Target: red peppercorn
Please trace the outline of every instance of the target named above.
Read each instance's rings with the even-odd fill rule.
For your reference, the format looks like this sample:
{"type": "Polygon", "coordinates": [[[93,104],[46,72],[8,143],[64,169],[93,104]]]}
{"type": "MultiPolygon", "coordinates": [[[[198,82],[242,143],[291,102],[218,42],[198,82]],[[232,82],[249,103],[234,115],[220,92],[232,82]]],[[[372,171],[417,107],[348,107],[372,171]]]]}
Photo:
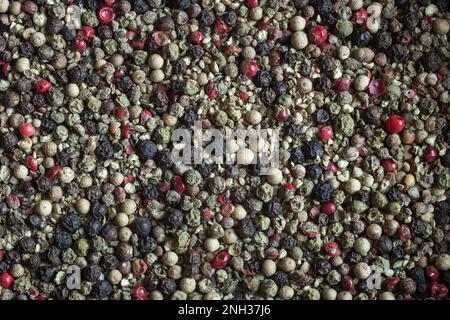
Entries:
{"type": "Polygon", "coordinates": [[[439,152],[436,148],[428,146],[424,151],[424,159],[427,163],[431,163],[435,161],[439,156],[439,152]]]}
{"type": "Polygon", "coordinates": [[[228,25],[221,19],[217,19],[215,23],[215,32],[219,34],[224,34],[228,32],[229,32],[230,29],[228,25]]]}
{"type": "Polygon", "coordinates": [[[383,159],[381,163],[385,171],[389,172],[393,172],[397,170],[398,166],[396,162],[394,160],[390,159],[383,159]]]}
{"type": "Polygon", "coordinates": [[[104,0],[106,6],[111,7],[112,7],[113,3],[114,5],[115,0],[104,0]]]}
{"type": "Polygon", "coordinates": [[[128,109],[124,108],[117,108],[114,110],[114,114],[117,120],[121,121],[122,120],[128,119],[129,115],[129,113],[128,109]]]}
{"type": "Polygon", "coordinates": [[[246,6],[249,8],[255,8],[259,6],[259,4],[258,0],[246,0],[246,6]]]}
{"type": "Polygon", "coordinates": [[[392,277],[385,280],[385,283],[384,283],[387,290],[392,291],[398,286],[401,280],[400,277],[396,276],[397,277],[392,277]]]}
{"type": "Polygon", "coordinates": [[[433,282],[430,286],[430,294],[431,296],[436,298],[441,299],[445,298],[448,294],[448,288],[443,284],[438,284],[437,282],[433,282]]]}
{"type": "Polygon", "coordinates": [[[141,118],[141,124],[144,125],[147,123],[148,119],[150,119],[153,115],[153,114],[150,110],[144,109],[141,112],[140,116],[141,118]]]}
{"type": "Polygon", "coordinates": [[[352,83],[351,79],[343,78],[338,80],[337,80],[335,84],[335,88],[340,91],[348,91],[350,88],[352,83]]]}
{"type": "Polygon", "coordinates": [[[327,141],[331,139],[333,136],[333,131],[331,126],[323,126],[319,131],[317,135],[318,138],[323,141],[327,141]]]}
{"type": "Polygon", "coordinates": [[[100,9],[98,13],[98,17],[101,23],[104,24],[109,24],[115,19],[115,15],[114,10],[110,7],[105,6],[105,7],[100,8],[100,9]]]}
{"type": "Polygon", "coordinates": [[[6,196],[6,202],[9,207],[15,209],[20,207],[21,203],[20,199],[15,195],[13,194],[8,194],[10,195],[6,196]]]}
{"type": "Polygon", "coordinates": [[[222,193],[224,194],[221,194],[217,196],[217,200],[220,204],[224,204],[228,202],[228,199],[226,193],[222,193]]]}
{"type": "Polygon", "coordinates": [[[132,125],[128,124],[127,124],[121,127],[121,134],[122,138],[127,139],[129,138],[134,131],[134,127],[132,125]]]}
{"type": "Polygon", "coordinates": [[[77,38],[80,38],[84,40],[88,40],[92,39],[95,34],[95,29],[92,29],[94,28],[88,26],[84,26],[79,30],[77,34],[77,38]]]}
{"type": "Polygon", "coordinates": [[[20,125],[18,129],[21,136],[25,138],[30,137],[34,135],[36,131],[34,127],[31,123],[24,123],[20,125]]]}
{"type": "Polygon", "coordinates": [[[41,79],[36,83],[35,90],[36,93],[44,93],[52,89],[52,85],[50,81],[43,79],[41,79]]]}
{"type": "Polygon", "coordinates": [[[399,229],[399,236],[402,241],[404,241],[411,240],[412,236],[410,229],[406,224],[402,224],[399,229]]]}
{"type": "Polygon", "coordinates": [[[316,44],[319,45],[325,42],[328,38],[328,32],[326,27],[321,25],[317,25],[310,29],[309,34],[310,39],[316,44]]]}
{"type": "Polygon", "coordinates": [[[376,97],[382,96],[387,90],[387,88],[384,82],[385,81],[383,81],[379,79],[373,79],[369,84],[368,90],[369,88],[369,93],[376,97]]]}
{"type": "Polygon", "coordinates": [[[329,201],[328,202],[322,203],[320,209],[321,212],[327,215],[331,215],[335,213],[337,209],[335,202],[329,201]]]}
{"type": "Polygon", "coordinates": [[[352,292],[354,288],[354,284],[352,278],[349,276],[347,275],[343,277],[342,284],[345,290],[352,292]]]}
{"type": "Polygon", "coordinates": [[[202,44],[202,41],[206,38],[204,34],[203,33],[199,31],[196,31],[190,34],[190,40],[191,44],[198,45],[202,44]]]}
{"type": "Polygon", "coordinates": [[[76,38],[73,43],[73,50],[74,50],[78,52],[84,52],[86,50],[87,46],[87,45],[86,41],[80,38],[76,38]]]}
{"type": "Polygon", "coordinates": [[[5,253],[3,250],[0,250],[0,261],[2,261],[4,257],[5,253]]]}
{"type": "Polygon", "coordinates": [[[207,209],[209,210],[205,210],[202,214],[202,215],[205,220],[209,220],[208,221],[213,219],[214,215],[214,214],[211,210],[207,209]]]}
{"type": "Polygon", "coordinates": [[[31,15],[35,14],[37,11],[38,7],[36,3],[32,1],[29,0],[29,1],[24,2],[21,7],[22,11],[23,11],[31,15]]]}
{"type": "Polygon", "coordinates": [[[178,176],[174,176],[173,181],[174,189],[179,193],[184,193],[186,189],[185,185],[183,181],[182,177],[177,175],[178,176]]]}
{"type": "Polygon", "coordinates": [[[9,74],[11,70],[11,67],[9,63],[2,60],[0,60],[1,70],[2,74],[5,75],[5,76],[9,74]]]}
{"type": "Polygon", "coordinates": [[[337,167],[334,163],[330,161],[327,166],[326,169],[326,171],[329,171],[333,173],[334,175],[337,171],[337,167]]]}
{"type": "Polygon", "coordinates": [[[148,300],[148,293],[146,289],[141,285],[134,287],[133,296],[133,298],[136,300],[148,300]]]}
{"type": "Polygon", "coordinates": [[[249,78],[253,78],[258,73],[260,69],[256,61],[252,60],[247,60],[241,63],[241,72],[249,78]]]}
{"type": "Polygon", "coordinates": [[[284,108],[280,108],[280,109],[277,113],[276,117],[278,121],[283,122],[287,121],[288,117],[288,113],[284,108]]]}
{"type": "Polygon", "coordinates": [[[439,273],[437,269],[433,266],[428,266],[426,269],[426,274],[429,279],[433,281],[437,281],[439,277],[439,273]]]}
{"type": "Polygon", "coordinates": [[[36,300],[42,301],[47,300],[47,297],[46,297],[42,295],[38,295],[36,298],[36,300]]]}
{"type": "Polygon", "coordinates": [[[170,183],[166,181],[164,181],[159,184],[159,190],[164,193],[168,192],[170,189],[170,183]]]}
{"type": "Polygon", "coordinates": [[[399,133],[404,129],[405,125],[404,118],[398,115],[392,115],[387,119],[386,124],[386,126],[387,130],[391,133],[399,133]]]}
{"type": "Polygon", "coordinates": [[[51,179],[52,179],[63,171],[61,166],[57,165],[50,168],[47,173],[47,177],[51,179]]]}
{"type": "Polygon", "coordinates": [[[336,242],[331,242],[327,244],[326,244],[324,248],[328,255],[332,256],[330,257],[335,257],[340,255],[342,252],[339,246],[336,242]]]}
{"type": "Polygon", "coordinates": [[[10,274],[5,272],[6,273],[1,274],[0,277],[0,286],[2,286],[4,288],[10,288],[14,281],[14,279],[10,274]]]}
{"type": "Polygon", "coordinates": [[[292,183],[287,183],[283,185],[282,188],[286,190],[291,190],[292,192],[296,192],[296,188],[295,187],[292,183]]]}
{"type": "Polygon", "coordinates": [[[364,25],[368,18],[368,12],[363,8],[362,8],[354,14],[354,20],[357,24],[364,25]]]}
{"type": "Polygon", "coordinates": [[[214,269],[222,269],[226,267],[229,263],[231,259],[231,255],[225,250],[218,252],[214,257],[212,262],[211,265],[214,269]]]}

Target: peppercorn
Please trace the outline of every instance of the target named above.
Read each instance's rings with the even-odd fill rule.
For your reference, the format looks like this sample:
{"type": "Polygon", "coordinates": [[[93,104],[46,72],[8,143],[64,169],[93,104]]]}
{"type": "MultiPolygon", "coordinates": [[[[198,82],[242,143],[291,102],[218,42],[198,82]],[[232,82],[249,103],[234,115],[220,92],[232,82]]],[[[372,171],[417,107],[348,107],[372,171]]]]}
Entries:
{"type": "Polygon", "coordinates": [[[132,226],[132,228],[133,232],[137,234],[139,237],[143,237],[148,236],[151,230],[151,222],[149,219],[145,218],[137,218],[133,221],[132,226]]]}

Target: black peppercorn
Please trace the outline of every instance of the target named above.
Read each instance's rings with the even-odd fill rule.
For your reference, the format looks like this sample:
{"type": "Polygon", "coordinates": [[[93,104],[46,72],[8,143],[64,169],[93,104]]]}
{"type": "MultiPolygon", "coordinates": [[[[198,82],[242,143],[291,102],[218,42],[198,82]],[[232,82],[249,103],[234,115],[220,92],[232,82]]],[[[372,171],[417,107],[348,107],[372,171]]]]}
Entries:
{"type": "Polygon", "coordinates": [[[304,145],[303,144],[302,150],[305,157],[305,159],[312,160],[316,158],[317,157],[322,157],[324,151],[321,143],[318,139],[314,139],[309,141],[304,145]]]}
{"type": "Polygon", "coordinates": [[[81,227],[82,222],[80,216],[77,214],[73,213],[69,213],[64,216],[62,220],[62,224],[66,230],[70,232],[70,233],[74,233],[77,229],[81,227]]]}
{"type": "Polygon", "coordinates": [[[142,161],[146,161],[147,160],[152,159],[156,156],[157,152],[157,148],[154,142],[153,142],[149,140],[140,140],[136,145],[136,150],[137,154],[142,161]]]}
{"type": "Polygon", "coordinates": [[[110,283],[104,280],[101,281],[93,285],[92,292],[93,294],[99,298],[106,298],[110,296],[113,290],[113,289],[110,283]]]}
{"type": "Polygon", "coordinates": [[[238,225],[236,232],[239,237],[243,239],[252,237],[256,232],[256,227],[255,227],[251,218],[247,216],[247,217],[242,220],[238,225]]]}
{"type": "Polygon", "coordinates": [[[99,280],[102,274],[102,270],[100,266],[95,264],[93,265],[88,266],[84,268],[83,267],[82,274],[84,279],[90,282],[95,282],[99,280]]]}
{"type": "Polygon", "coordinates": [[[72,238],[71,234],[65,231],[61,231],[63,232],[60,232],[55,235],[55,243],[57,247],[63,250],[70,248],[72,244],[72,238]]]}
{"type": "Polygon", "coordinates": [[[180,227],[183,223],[183,214],[180,210],[173,208],[168,208],[167,211],[167,221],[169,225],[170,226],[174,228],[180,227]]]}
{"type": "Polygon", "coordinates": [[[321,203],[326,202],[331,200],[333,190],[331,184],[327,182],[324,183],[316,186],[313,190],[312,194],[315,199],[321,203]]]}
{"type": "Polygon", "coordinates": [[[281,214],[282,212],[282,205],[279,203],[274,201],[270,201],[272,202],[265,203],[263,207],[263,213],[269,217],[275,217],[281,214]]]}
{"type": "Polygon", "coordinates": [[[142,217],[139,217],[134,220],[132,224],[132,228],[133,232],[137,234],[140,237],[144,237],[149,235],[151,230],[151,223],[150,219],[142,217]]]}
{"type": "Polygon", "coordinates": [[[6,132],[0,136],[0,147],[6,151],[8,152],[12,150],[12,149],[16,147],[19,141],[18,137],[15,134],[11,132],[6,132]]]}

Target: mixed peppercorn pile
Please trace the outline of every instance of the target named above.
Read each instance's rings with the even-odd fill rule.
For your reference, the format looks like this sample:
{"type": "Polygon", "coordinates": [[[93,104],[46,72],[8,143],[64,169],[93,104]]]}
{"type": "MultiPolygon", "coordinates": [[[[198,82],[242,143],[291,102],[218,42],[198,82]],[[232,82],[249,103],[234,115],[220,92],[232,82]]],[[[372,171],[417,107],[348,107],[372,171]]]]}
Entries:
{"type": "Polygon", "coordinates": [[[292,0],[0,0],[0,298],[25,300],[66,299],[291,299],[364,300],[447,299],[450,285],[450,150],[450,106],[450,5],[448,0],[292,0]],[[279,129],[279,167],[261,176],[261,162],[251,163],[257,150],[245,149],[237,156],[250,165],[213,164],[181,165],[172,161],[172,131],[191,127],[198,120],[205,129],[279,129]],[[79,280],[67,270],[79,267],[79,280]]]}

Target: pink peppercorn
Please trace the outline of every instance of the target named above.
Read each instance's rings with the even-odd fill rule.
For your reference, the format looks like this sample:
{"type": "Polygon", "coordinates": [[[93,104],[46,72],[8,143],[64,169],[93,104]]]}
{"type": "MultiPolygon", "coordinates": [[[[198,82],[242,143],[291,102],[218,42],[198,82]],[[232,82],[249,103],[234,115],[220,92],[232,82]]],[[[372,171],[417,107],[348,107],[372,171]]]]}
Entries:
{"type": "Polygon", "coordinates": [[[23,3],[21,7],[22,11],[23,11],[31,15],[35,14],[37,11],[38,7],[36,3],[32,1],[27,1],[23,3]]]}
{"type": "Polygon", "coordinates": [[[231,255],[225,250],[218,252],[214,257],[212,262],[211,265],[214,269],[222,269],[226,267],[229,263],[231,259],[231,255]]]}
{"type": "Polygon", "coordinates": [[[25,138],[30,137],[34,135],[36,131],[34,127],[31,123],[24,123],[20,125],[18,129],[21,136],[25,138]]]}
{"type": "Polygon", "coordinates": [[[62,173],[62,167],[58,165],[57,165],[50,168],[47,173],[47,177],[51,179],[53,179],[58,175],[62,173]]]}
{"type": "Polygon", "coordinates": [[[136,300],[140,300],[140,301],[144,300],[148,300],[148,293],[146,289],[141,285],[135,287],[133,293],[133,298],[136,300]]]}
{"type": "Polygon", "coordinates": [[[215,23],[215,32],[219,34],[224,34],[228,32],[229,32],[230,29],[228,25],[221,19],[217,19],[215,23]]]}
{"type": "Polygon", "coordinates": [[[396,276],[397,277],[393,277],[386,279],[384,284],[387,290],[393,291],[400,283],[401,280],[400,277],[396,276]]]}
{"type": "Polygon", "coordinates": [[[213,219],[214,215],[214,214],[211,210],[207,209],[209,210],[205,210],[202,214],[202,215],[205,220],[209,220],[208,221],[213,219]]]}
{"type": "Polygon", "coordinates": [[[2,261],[4,257],[5,253],[3,250],[0,250],[0,261],[2,261]]]}
{"type": "Polygon", "coordinates": [[[0,286],[2,286],[4,288],[10,288],[14,281],[14,279],[10,274],[5,272],[6,273],[1,274],[0,277],[0,286]]]}
{"type": "Polygon", "coordinates": [[[185,185],[183,181],[182,177],[177,175],[178,176],[174,176],[173,181],[173,185],[175,190],[179,193],[184,193],[186,189],[185,185]]]}
{"type": "Polygon", "coordinates": [[[326,244],[324,248],[328,255],[332,256],[330,257],[335,257],[340,255],[342,252],[339,246],[336,242],[331,242],[327,244],[326,244]]]}
{"type": "Polygon", "coordinates": [[[132,125],[128,124],[127,124],[121,127],[121,137],[125,139],[128,139],[134,131],[134,127],[132,125]]]}
{"type": "Polygon", "coordinates": [[[427,163],[431,163],[435,161],[439,156],[439,152],[438,149],[428,146],[424,151],[424,159],[427,163]]]}
{"type": "Polygon", "coordinates": [[[277,113],[276,117],[278,121],[283,122],[287,121],[288,117],[288,113],[285,109],[281,108],[277,113]]]}
{"type": "Polygon", "coordinates": [[[259,4],[258,0],[246,0],[245,5],[249,8],[255,8],[259,6],[259,4]]]}
{"type": "Polygon", "coordinates": [[[346,276],[343,277],[342,284],[345,290],[352,292],[354,288],[354,283],[351,277],[346,275],[346,276]]]}
{"type": "Polygon", "coordinates": [[[80,38],[76,38],[73,43],[73,50],[74,50],[78,52],[84,52],[86,50],[87,46],[87,45],[86,41],[80,38]]]}
{"type": "Polygon", "coordinates": [[[253,78],[258,73],[260,69],[256,61],[252,60],[247,60],[241,63],[241,72],[249,78],[253,78]]]}
{"type": "Polygon", "coordinates": [[[333,131],[331,126],[323,126],[319,131],[317,135],[318,138],[323,141],[327,141],[331,139],[333,136],[333,131]]]}
{"type": "Polygon", "coordinates": [[[117,108],[114,110],[114,114],[117,120],[121,121],[122,120],[128,119],[129,115],[129,113],[128,109],[124,108],[117,108]]]}
{"type": "Polygon", "coordinates": [[[11,69],[11,67],[9,63],[2,60],[0,60],[1,70],[2,74],[4,75],[8,75],[10,73],[11,69]]]}
{"type": "Polygon", "coordinates": [[[354,16],[354,20],[357,24],[362,25],[367,21],[368,17],[368,12],[363,8],[361,8],[361,9],[356,12],[355,12],[354,16]]]}
{"type": "Polygon", "coordinates": [[[393,172],[397,170],[398,166],[396,162],[394,160],[390,159],[383,159],[381,163],[385,171],[389,172],[393,172]]]}
{"type": "Polygon", "coordinates": [[[320,209],[321,212],[327,215],[331,215],[335,213],[337,209],[335,202],[329,201],[328,202],[322,203],[320,209]]]}
{"type": "Polygon", "coordinates": [[[405,123],[404,118],[398,115],[392,115],[387,119],[386,124],[386,126],[387,130],[391,133],[399,133],[404,129],[405,125],[405,123]]]}
{"type": "Polygon", "coordinates": [[[296,190],[295,186],[291,183],[287,183],[283,185],[282,188],[286,190],[291,190],[293,192],[297,191],[296,190]]]}
{"type": "Polygon", "coordinates": [[[412,239],[412,235],[410,229],[406,224],[402,224],[399,229],[399,238],[403,241],[407,241],[412,239]]]}
{"type": "Polygon", "coordinates": [[[200,45],[205,38],[206,38],[204,34],[203,33],[199,31],[194,31],[196,32],[191,33],[189,38],[191,43],[192,44],[196,45],[200,45]]]}
{"type": "Polygon", "coordinates": [[[376,97],[382,96],[387,90],[387,88],[384,82],[385,81],[383,81],[379,79],[373,79],[369,84],[369,88],[368,86],[369,92],[370,94],[376,97]]]}
{"type": "Polygon", "coordinates": [[[343,78],[336,81],[335,86],[336,89],[340,91],[347,91],[350,89],[352,82],[351,80],[346,78],[343,78]]]}
{"type": "Polygon", "coordinates": [[[326,27],[324,26],[318,25],[310,29],[309,34],[310,39],[317,45],[319,45],[325,42],[328,38],[328,32],[326,27]]]}
{"type": "Polygon", "coordinates": [[[439,277],[439,273],[437,269],[433,266],[428,266],[426,269],[426,274],[429,279],[433,281],[437,281],[439,277]]]}
{"type": "Polygon", "coordinates": [[[43,79],[42,79],[38,81],[35,86],[35,92],[38,93],[43,93],[47,92],[52,89],[52,85],[50,81],[43,79]]]}
{"type": "Polygon", "coordinates": [[[105,6],[105,7],[100,8],[100,9],[98,13],[98,17],[101,23],[104,24],[109,24],[115,19],[115,15],[114,10],[110,7],[105,6]]]}
{"type": "Polygon", "coordinates": [[[78,31],[77,36],[77,37],[82,39],[84,40],[88,40],[92,39],[95,34],[95,29],[92,29],[94,28],[88,26],[84,26],[78,31]]]}

